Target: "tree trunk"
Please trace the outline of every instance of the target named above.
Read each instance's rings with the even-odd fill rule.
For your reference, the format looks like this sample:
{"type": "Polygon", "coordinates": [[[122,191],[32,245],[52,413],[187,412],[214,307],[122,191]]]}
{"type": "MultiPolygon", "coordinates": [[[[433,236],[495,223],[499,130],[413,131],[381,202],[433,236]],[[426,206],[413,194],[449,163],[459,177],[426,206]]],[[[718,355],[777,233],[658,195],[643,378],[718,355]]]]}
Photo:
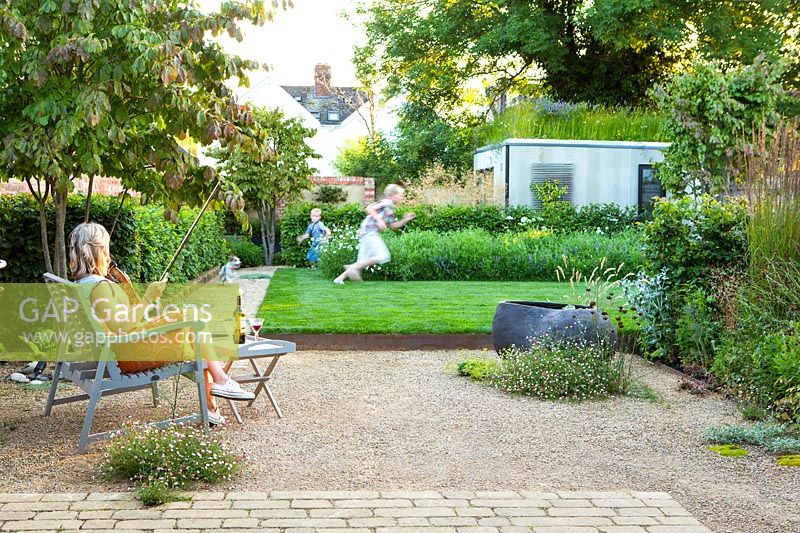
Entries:
{"type": "Polygon", "coordinates": [[[67,278],[67,264],[66,251],[65,228],[67,204],[68,188],[66,183],[57,183],[53,188],[52,195],[53,195],[55,210],[55,227],[54,254],[54,265],[55,275],[63,278],[67,278]]]}
{"type": "Polygon", "coordinates": [[[269,259],[268,266],[272,265],[274,260],[275,238],[275,208],[271,206],[267,206],[266,221],[267,219],[267,231],[268,249],[269,259]]]}
{"type": "Polygon", "coordinates": [[[39,216],[40,238],[42,246],[42,250],[44,259],[45,270],[49,273],[54,273],[49,248],[49,241],[47,229],[46,208],[46,204],[50,190],[50,186],[49,182],[45,181],[45,188],[43,192],[41,189],[34,189],[30,179],[26,179],[26,182],[32,195],[37,202],[39,207],[39,216]]]}
{"type": "Polygon", "coordinates": [[[265,203],[262,201],[260,206],[258,210],[258,214],[260,223],[261,243],[264,260],[264,265],[270,266],[268,248],[266,234],[265,232],[266,220],[265,203]]]}
{"type": "Polygon", "coordinates": [[[259,211],[259,218],[261,225],[262,246],[264,253],[265,265],[271,266],[274,258],[275,238],[275,211],[274,207],[268,205],[262,199],[259,211]]]}
{"type": "Polygon", "coordinates": [[[85,203],[84,223],[89,223],[89,217],[91,204],[91,200],[93,187],[94,175],[90,176],[89,175],[87,191],[87,195],[85,203]]]}

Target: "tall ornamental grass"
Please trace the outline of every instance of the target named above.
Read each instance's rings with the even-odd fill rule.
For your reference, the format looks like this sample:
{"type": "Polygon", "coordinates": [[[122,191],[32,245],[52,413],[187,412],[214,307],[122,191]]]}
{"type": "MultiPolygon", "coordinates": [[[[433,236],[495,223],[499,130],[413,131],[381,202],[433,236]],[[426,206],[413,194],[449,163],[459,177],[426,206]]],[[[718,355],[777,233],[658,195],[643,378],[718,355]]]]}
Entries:
{"type": "Polygon", "coordinates": [[[772,135],[765,127],[753,131],[751,139],[742,144],[749,147],[741,151],[741,160],[750,213],[746,227],[748,242],[748,261],[752,289],[754,293],[750,303],[756,305],[777,320],[794,319],[800,318],[800,120],[780,123],[772,135]]]}
{"type": "Polygon", "coordinates": [[[664,116],[651,110],[622,107],[607,107],[583,103],[575,104],[539,99],[520,103],[508,109],[496,117],[494,121],[479,129],[477,133],[479,145],[493,144],[509,138],[641,141],[669,141],[664,130],[664,116]]]}

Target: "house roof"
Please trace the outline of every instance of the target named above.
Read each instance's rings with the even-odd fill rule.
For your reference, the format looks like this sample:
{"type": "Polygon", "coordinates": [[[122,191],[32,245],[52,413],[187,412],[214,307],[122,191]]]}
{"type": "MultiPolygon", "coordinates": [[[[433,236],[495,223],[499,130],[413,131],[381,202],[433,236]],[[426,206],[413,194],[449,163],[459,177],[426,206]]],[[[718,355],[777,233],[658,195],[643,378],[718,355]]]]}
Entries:
{"type": "Polygon", "coordinates": [[[321,125],[334,125],[339,124],[367,102],[367,94],[354,87],[330,87],[328,94],[318,95],[316,85],[305,86],[283,85],[280,87],[317,119],[321,125]]]}

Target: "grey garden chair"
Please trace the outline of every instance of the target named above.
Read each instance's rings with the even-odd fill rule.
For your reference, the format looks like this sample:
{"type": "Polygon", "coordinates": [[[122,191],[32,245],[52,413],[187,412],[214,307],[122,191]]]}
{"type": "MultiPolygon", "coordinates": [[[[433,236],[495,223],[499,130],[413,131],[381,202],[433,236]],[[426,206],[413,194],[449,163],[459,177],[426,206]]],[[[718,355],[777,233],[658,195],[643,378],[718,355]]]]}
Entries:
{"type": "MultiPolygon", "coordinates": [[[[77,449],[77,453],[84,453],[88,444],[113,436],[117,431],[90,434],[93,418],[100,399],[110,395],[148,388],[152,389],[154,406],[158,404],[157,382],[176,376],[190,377],[197,384],[200,410],[198,414],[156,422],[157,426],[163,427],[174,423],[179,424],[201,421],[207,432],[208,418],[206,395],[206,384],[203,374],[204,363],[200,355],[199,346],[195,346],[195,361],[177,362],[152,370],[134,373],[121,373],[110,345],[76,347],[74,343],[60,342],[50,390],[44,412],[45,417],[50,415],[52,406],[79,401],[89,400],[77,449]],[[69,381],[81,389],[84,393],[56,398],[59,379],[69,381]]],[[[69,321],[62,325],[67,333],[79,331],[95,335],[104,333],[102,324],[92,317],[86,296],[76,284],[46,272],[44,276],[51,296],[58,302],[65,298],[71,298],[80,303],[78,311],[70,316],[69,321]]],[[[204,327],[204,323],[187,321],[158,327],[147,331],[156,334],[186,328],[197,334],[204,327]]]]}

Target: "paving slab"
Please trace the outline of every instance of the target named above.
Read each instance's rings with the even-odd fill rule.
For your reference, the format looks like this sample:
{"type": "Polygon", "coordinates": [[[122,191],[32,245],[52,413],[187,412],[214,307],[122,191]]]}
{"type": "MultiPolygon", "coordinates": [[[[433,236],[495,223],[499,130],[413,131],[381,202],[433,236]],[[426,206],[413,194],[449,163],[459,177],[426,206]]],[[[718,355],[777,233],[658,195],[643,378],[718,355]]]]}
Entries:
{"type": "Polygon", "coordinates": [[[158,532],[164,530],[186,533],[217,531],[317,533],[336,532],[403,533],[408,532],[491,533],[554,532],[581,533],[711,533],[708,529],[667,493],[624,491],[505,491],[479,492],[454,490],[330,491],[215,492],[185,493],[192,500],[180,506],[173,504],[144,508],[128,493],[71,493],[25,494],[1,493],[0,531],[38,531],[69,530],[158,532]],[[666,517],[662,511],[669,509],[670,515],[666,517]]]}

